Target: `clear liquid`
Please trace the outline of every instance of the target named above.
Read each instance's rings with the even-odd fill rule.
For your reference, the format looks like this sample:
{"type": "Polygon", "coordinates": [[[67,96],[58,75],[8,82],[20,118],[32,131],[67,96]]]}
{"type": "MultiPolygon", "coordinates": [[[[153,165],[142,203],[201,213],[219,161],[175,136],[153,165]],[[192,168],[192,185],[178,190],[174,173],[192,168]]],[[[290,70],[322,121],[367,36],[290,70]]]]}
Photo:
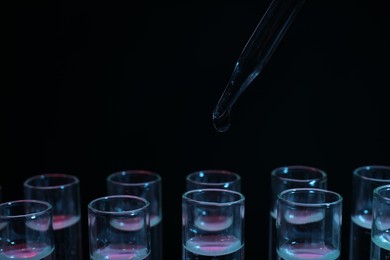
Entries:
{"type": "Polygon", "coordinates": [[[38,244],[32,245],[31,243],[27,244],[23,243],[24,244],[18,244],[2,248],[0,251],[0,260],[22,260],[20,259],[27,260],[50,260],[54,259],[54,248],[51,247],[44,244],[38,244]]]}
{"type": "Polygon", "coordinates": [[[162,244],[162,224],[161,219],[159,216],[155,215],[156,216],[151,216],[150,220],[151,226],[151,255],[150,259],[153,260],[159,260],[163,259],[162,244]]]}
{"type": "Polygon", "coordinates": [[[107,247],[95,251],[91,257],[92,260],[108,260],[106,259],[115,260],[150,260],[147,248],[143,246],[130,245],[126,244],[121,244],[117,245],[111,245],[107,247]]]}
{"type": "Polygon", "coordinates": [[[338,260],[340,256],[340,251],[335,249],[324,246],[323,243],[319,244],[314,244],[306,245],[303,243],[299,243],[295,244],[289,244],[284,247],[282,247],[277,251],[279,256],[281,260],[301,260],[308,259],[329,260],[338,260]]]}
{"type": "Polygon", "coordinates": [[[381,234],[383,235],[378,236],[374,236],[371,241],[371,248],[370,259],[373,260],[390,260],[390,236],[386,233],[381,234]]]}
{"type": "Polygon", "coordinates": [[[79,216],[61,215],[54,215],[53,218],[53,223],[55,243],[55,250],[56,260],[73,260],[82,259],[81,234],[81,224],[79,216]]]}
{"type": "Polygon", "coordinates": [[[349,260],[368,260],[370,256],[371,232],[371,215],[356,215],[351,218],[350,240],[349,241],[350,245],[349,250],[349,260]]]}
{"type": "Polygon", "coordinates": [[[240,240],[233,236],[200,236],[198,237],[194,237],[188,240],[183,247],[183,259],[188,260],[244,260],[244,246],[242,245],[240,240]]]}

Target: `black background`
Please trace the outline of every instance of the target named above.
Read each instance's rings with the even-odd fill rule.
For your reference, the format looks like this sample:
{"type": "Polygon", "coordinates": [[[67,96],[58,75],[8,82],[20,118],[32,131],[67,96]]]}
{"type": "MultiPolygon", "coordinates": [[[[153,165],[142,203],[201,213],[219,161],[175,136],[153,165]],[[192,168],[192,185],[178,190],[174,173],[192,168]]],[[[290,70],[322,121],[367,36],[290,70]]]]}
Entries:
{"type": "Polygon", "coordinates": [[[87,260],[86,216],[87,202],[105,194],[105,177],[114,171],[130,169],[146,169],[160,173],[163,179],[163,205],[164,259],[181,259],[181,195],[184,190],[184,177],[190,172],[203,169],[225,169],[234,171],[242,175],[242,189],[246,199],[246,259],[267,259],[270,171],[276,167],[295,164],[309,165],[323,169],[329,176],[329,188],[340,193],[344,198],[342,260],[348,256],[349,211],[352,170],[358,166],[373,164],[389,164],[389,70],[388,16],[382,0],[307,0],[263,72],[241,96],[232,110],[232,125],[229,131],[221,134],[214,129],[211,118],[212,112],[228,81],[235,62],[270,1],[252,0],[159,2],[141,1],[27,1],[17,2],[12,36],[5,39],[14,39],[11,65],[15,67],[14,86],[10,87],[4,82],[2,107],[2,170],[0,179],[4,201],[22,198],[22,181],[28,177],[39,173],[60,172],[76,175],[80,178],[84,229],[84,247],[87,260]]]}

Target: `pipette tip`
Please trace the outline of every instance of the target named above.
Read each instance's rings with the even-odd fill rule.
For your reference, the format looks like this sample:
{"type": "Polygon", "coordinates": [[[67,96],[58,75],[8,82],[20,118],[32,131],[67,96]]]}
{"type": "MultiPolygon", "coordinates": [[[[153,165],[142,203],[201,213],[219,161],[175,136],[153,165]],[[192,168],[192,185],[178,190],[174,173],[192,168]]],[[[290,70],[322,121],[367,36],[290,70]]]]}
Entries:
{"type": "Polygon", "coordinates": [[[227,111],[223,113],[213,113],[213,120],[214,128],[219,132],[225,132],[229,129],[231,124],[230,121],[230,113],[231,112],[227,111]]]}

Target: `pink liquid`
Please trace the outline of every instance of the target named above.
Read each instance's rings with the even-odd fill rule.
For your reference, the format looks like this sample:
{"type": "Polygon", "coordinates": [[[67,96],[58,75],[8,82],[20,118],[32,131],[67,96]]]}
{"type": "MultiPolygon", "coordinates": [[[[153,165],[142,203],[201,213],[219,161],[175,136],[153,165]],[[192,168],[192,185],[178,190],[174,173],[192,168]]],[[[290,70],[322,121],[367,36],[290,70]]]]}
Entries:
{"type": "Polygon", "coordinates": [[[51,260],[52,256],[51,255],[54,249],[50,247],[45,244],[29,243],[30,244],[22,243],[24,244],[19,244],[8,246],[3,246],[0,255],[0,260],[17,260],[21,259],[36,260],[51,260]]]}
{"type": "Polygon", "coordinates": [[[124,231],[134,231],[141,230],[144,226],[144,222],[143,218],[137,217],[133,218],[128,218],[118,219],[114,219],[110,221],[111,226],[117,229],[124,231]]]}
{"type": "Polygon", "coordinates": [[[54,216],[53,217],[53,229],[56,230],[57,230],[69,227],[76,223],[80,220],[80,218],[79,216],[63,215],[56,215],[54,216]]]}
{"type": "Polygon", "coordinates": [[[324,218],[324,213],[323,211],[301,210],[287,210],[284,215],[285,218],[287,222],[297,225],[306,224],[312,223],[320,221],[324,218]]]}
{"type": "Polygon", "coordinates": [[[220,231],[229,228],[233,222],[232,217],[226,216],[221,216],[215,215],[217,216],[202,216],[197,218],[194,223],[197,228],[206,231],[214,232],[216,231],[220,231]]]}
{"type": "Polygon", "coordinates": [[[115,260],[144,260],[149,259],[148,255],[149,256],[147,248],[142,246],[129,245],[125,244],[127,245],[111,245],[107,247],[95,251],[91,257],[92,260],[108,260],[106,259],[115,260]]]}
{"type": "MultiPolygon", "coordinates": [[[[184,245],[185,253],[189,255],[214,256],[218,256],[229,255],[239,250],[242,246],[241,241],[237,238],[228,234],[227,236],[202,236],[194,237],[186,241],[186,244],[184,245]]],[[[192,259],[191,257],[184,259],[192,259]]],[[[241,259],[240,257],[236,259],[241,259]]]]}
{"type": "Polygon", "coordinates": [[[340,251],[336,249],[328,247],[322,243],[314,244],[297,243],[295,244],[288,244],[278,249],[278,254],[282,259],[287,260],[299,260],[308,259],[329,260],[334,260],[339,259],[340,251]]]}

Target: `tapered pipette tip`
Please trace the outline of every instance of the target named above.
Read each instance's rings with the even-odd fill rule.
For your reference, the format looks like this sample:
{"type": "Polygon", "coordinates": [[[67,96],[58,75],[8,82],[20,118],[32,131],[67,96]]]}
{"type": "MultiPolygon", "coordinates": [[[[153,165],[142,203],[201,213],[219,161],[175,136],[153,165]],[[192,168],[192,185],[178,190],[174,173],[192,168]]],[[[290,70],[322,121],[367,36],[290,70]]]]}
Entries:
{"type": "Polygon", "coordinates": [[[230,111],[228,110],[222,113],[218,113],[218,111],[214,111],[213,116],[213,124],[215,129],[219,132],[225,132],[229,129],[231,124],[230,121],[230,111]]]}

